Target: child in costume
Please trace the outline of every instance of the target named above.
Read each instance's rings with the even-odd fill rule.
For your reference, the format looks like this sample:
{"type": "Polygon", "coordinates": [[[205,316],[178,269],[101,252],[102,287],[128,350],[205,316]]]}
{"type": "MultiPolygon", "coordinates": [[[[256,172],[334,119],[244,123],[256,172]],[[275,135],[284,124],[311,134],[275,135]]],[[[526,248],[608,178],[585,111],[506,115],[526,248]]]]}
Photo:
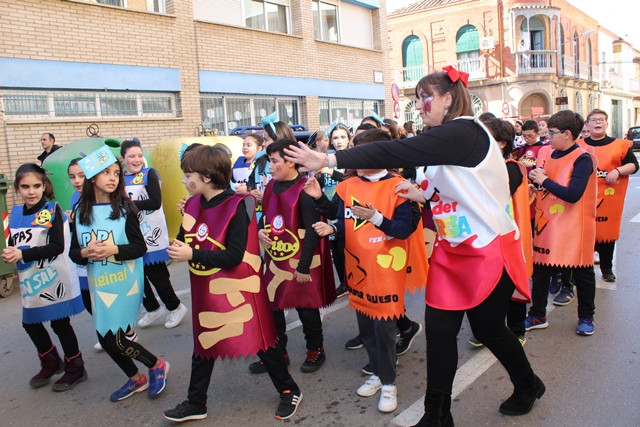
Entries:
{"type": "Polygon", "coordinates": [[[88,378],[74,330],[70,322],[70,317],[84,310],[78,281],[72,263],[67,254],[70,242],[68,218],[57,203],[49,200],[54,198],[53,186],[44,169],[35,164],[23,164],[16,172],[14,187],[24,201],[23,206],[14,206],[9,222],[10,235],[8,245],[2,252],[2,259],[8,263],[16,263],[19,275],[23,309],[23,327],[35,345],[41,362],[41,371],[30,379],[30,387],[37,388],[46,385],[54,374],[65,372],[52,386],[53,391],[66,391],[88,378]],[[51,327],[59,339],[65,356],[63,363],[43,323],[51,321],[51,327]]]}
{"type": "MultiPolygon", "coordinates": [[[[292,140],[279,140],[270,144],[267,149],[272,178],[264,192],[262,226],[259,232],[259,239],[265,250],[265,258],[266,270],[264,276],[268,296],[272,307],[279,339],[288,363],[286,325],[284,309],[296,308],[302,324],[306,342],[307,356],[300,370],[306,373],[318,371],[326,359],[323,344],[322,324],[319,309],[332,303],[336,298],[336,293],[328,243],[326,238],[319,239],[313,228],[313,224],[320,220],[319,214],[315,211],[312,199],[302,191],[306,180],[297,171],[295,163],[284,160],[283,148],[297,144],[292,140]]],[[[261,362],[255,362],[248,367],[252,373],[261,373],[265,371],[264,366],[261,362]]]]}
{"type": "Polygon", "coordinates": [[[252,133],[245,136],[242,147],[243,156],[238,157],[232,169],[232,178],[236,192],[243,194],[248,192],[247,183],[250,176],[254,170],[256,157],[258,153],[262,150],[262,146],[264,142],[264,138],[257,133],[252,133]]]}
{"type": "Polygon", "coordinates": [[[114,361],[125,373],[129,379],[122,387],[111,394],[110,399],[115,402],[147,389],[150,398],[155,398],[165,389],[169,363],[154,355],[141,345],[125,338],[125,330],[135,325],[142,298],[143,270],[142,257],[147,250],[139,224],[135,207],[125,192],[122,170],[118,161],[105,145],[78,162],[86,176],[80,200],[74,212],[75,220],[75,232],[70,251],[71,258],[78,264],[86,264],[92,303],[93,319],[100,344],[114,361]],[[149,382],[144,374],[140,373],[132,358],[144,364],[149,370],[149,382]]]}
{"type": "Polygon", "coordinates": [[[202,419],[207,416],[207,392],[215,360],[258,354],[281,398],[275,414],[276,419],[288,419],[295,413],[303,394],[287,370],[282,347],[276,345],[276,332],[265,289],[261,284],[261,263],[254,210],[255,200],[252,196],[237,194],[228,188],[231,166],[228,155],[216,147],[200,146],[186,153],[180,163],[184,174],[183,182],[192,196],[185,204],[182,227],[178,236],[168,251],[173,261],[189,261],[193,310],[194,345],[191,374],[187,400],[164,412],[164,417],[175,422],[202,419]]]}
{"type": "Polygon", "coordinates": [[[144,293],[143,304],[147,313],[139,320],[138,325],[143,328],[148,326],[166,313],[161,308],[153,293],[151,285],[155,287],[157,293],[169,312],[165,322],[165,328],[173,328],[179,325],[187,312],[187,308],[176,295],[170,280],[170,275],[166,263],[169,259],[166,249],[169,245],[168,231],[165,216],[162,207],[161,182],[159,174],[155,169],[145,167],[145,161],[140,142],[134,139],[124,141],[121,146],[121,154],[125,168],[124,177],[125,191],[131,199],[136,207],[147,250],[143,258],[144,266],[144,293]]]}
{"type": "Polygon", "coordinates": [[[569,109],[551,115],[548,122],[550,145],[540,150],[537,159],[537,167],[528,174],[531,181],[538,186],[533,246],[532,304],[525,322],[526,330],[547,328],[546,309],[550,276],[562,267],[571,268],[578,293],[578,325],[576,331],[578,335],[588,336],[594,333],[593,319],[595,310],[595,280],[593,251],[596,229],[596,157],[586,151],[576,143],[584,124],[582,117],[569,109]]]}
{"type": "MultiPolygon", "coordinates": [[[[414,223],[413,218],[420,215],[418,204],[399,197],[395,192],[396,185],[405,179],[384,169],[358,169],[356,174],[337,185],[338,217],[335,226],[320,221],[313,225],[320,237],[336,233],[345,235],[345,253],[349,302],[356,311],[360,336],[368,353],[372,375],[357,391],[358,396],[371,397],[381,390],[378,409],[385,413],[394,411],[397,407],[396,372],[396,319],[404,315],[404,291],[409,288],[412,292],[423,287],[426,281],[428,267],[421,222],[414,223]]],[[[389,138],[383,130],[371,130],[358,135],[353,141],[355,146],[389,138]]]]}

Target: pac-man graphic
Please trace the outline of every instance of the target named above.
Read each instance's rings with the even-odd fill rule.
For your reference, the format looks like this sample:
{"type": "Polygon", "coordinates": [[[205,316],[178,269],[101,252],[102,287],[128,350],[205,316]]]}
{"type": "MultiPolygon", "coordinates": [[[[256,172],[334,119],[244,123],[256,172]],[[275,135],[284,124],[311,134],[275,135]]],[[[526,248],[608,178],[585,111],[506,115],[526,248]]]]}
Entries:
{"type": "Polygon", "coordinates": [[[607,187],[604,191],[604,195],[607,196],[611,196],[615,194],[615,189],[612,187],[607,187]]]}
{"type": "Polygon", "coordinates": [[[550,205],[549,212],[551,214],[557,214],[562,213],[566,210],[565,209],[564,205],[560,204],[555,204],[551,206],[550,205]]]}
{"type": "Polygon", "coordinates": [[[390,267],[395,271],[399,271],[405,267],[407,260],[407,255],[406,251],[402,248],[397,246],[390,249],[388,254],[378,254],[376,260],[378,264],[382,267],[386,269],[390,267]]]}
{"type": "Polygon", "coordinates": [[[135,185],[139,185],[143,183],[145,174],[143,172],[139,172],[133,179],[131,182],[135,185]]]}
{"type": "Polygon", "coordinates": [[[45,208],[40,211],[36,214],[35,218],[31,225],[40,226],[44,226],[48,228],[52,228],[51,220],[53,211],[51,211],[45,208]]]}

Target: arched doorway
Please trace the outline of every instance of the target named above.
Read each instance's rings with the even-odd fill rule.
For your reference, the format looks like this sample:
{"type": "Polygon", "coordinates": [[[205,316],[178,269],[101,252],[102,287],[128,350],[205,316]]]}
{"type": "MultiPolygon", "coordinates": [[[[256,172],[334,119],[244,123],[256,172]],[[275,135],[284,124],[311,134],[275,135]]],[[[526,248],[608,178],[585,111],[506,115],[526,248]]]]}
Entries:
{"type": "Polygon", "coordinates": [[[538,93],[534,93],[522,99],[519,110],[521,117],[526,118],[536,118],[547,115],[550,113],[547,97],[542,94],[538,93]]]}

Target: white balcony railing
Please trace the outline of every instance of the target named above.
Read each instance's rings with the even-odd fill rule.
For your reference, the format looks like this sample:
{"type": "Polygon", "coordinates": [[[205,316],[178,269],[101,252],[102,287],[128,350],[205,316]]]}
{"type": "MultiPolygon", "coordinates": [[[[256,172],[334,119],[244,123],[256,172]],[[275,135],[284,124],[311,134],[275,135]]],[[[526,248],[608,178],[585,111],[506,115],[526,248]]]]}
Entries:
{"type": "Polygon", "coordinates": [[[467,72],[469,75],[469,80],[475,80],[484,79],[487,77],[486,66],[486,61],[485,57],[476,57],[478,58],[462,59],[457,60],[457,68],[461,71],[467,72]]]}
{"type": "Polygon", "coordinates": [[[394,69],[395,79],[401,89],[405,89],[415,87],[418,81],[424,76],[428,73],[428,67],[425,65],[420,65],[418,66],[406,67],[399,69],[394,69]]]}
{"type": "Polygon", "coordinates": [[[556,73],[556,51],[537,50],[533,51],[528,51],[516,52],[516,72],[518,75],[525,74],[556,73]]]}

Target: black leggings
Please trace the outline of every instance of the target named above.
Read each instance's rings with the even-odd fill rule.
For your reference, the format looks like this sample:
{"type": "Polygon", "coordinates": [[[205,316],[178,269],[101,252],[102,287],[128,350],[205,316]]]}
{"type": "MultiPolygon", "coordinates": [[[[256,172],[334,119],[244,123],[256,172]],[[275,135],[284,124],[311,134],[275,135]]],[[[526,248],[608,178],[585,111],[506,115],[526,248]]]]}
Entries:
{"type": "MultiPolygon", "coordinates": [[[[305,338],[307,350],[316,350],[323,347],[323,337],[322,322],[319,309],[296,308],[300,320],[302,324],[303,332],[305,338]]],[[[274,310],[272,311],[279,340],[279,344],[283,349],[286,354],[286,349],[288,340],[286,333],[286,322],[283,310],[274,310]]]]}
{"type": "Polygon", "coordinates": [[[164,262],[161,262],[144,266],[144,292],[143,305],[148,313],[157,310],[160,306],[152,290],[151,285],[154,286],[161,300],[169,311],[175,310],[180,304],[180,300],[176,295],[170,280],[170,274],[166,265],[164,262]]]}
{"type": "MultiPolygon", "coordinates": [[[[65,356],[71,358],[79,353],[79,348],[77,338],[71,325],[69,316],[63,318],[51,321],[51,327],[59,339],[65,356]]],[[[49,335],[43,323],[28,324],[22,323],[23,327],[35,345],[39,354],[44,354],[52,348],[53,344],[49,335]]]]}
{"type": "Polygon", "coordinates": [[[157,362],[157,357],[151,353],[141,345],[135,342],[129,341],[125,336],[125,332],[120,328],[115,335],[111,330],[104,337],[97,333],[98,339],[103,348],[113,360],[124,372],[130,378],[137,374],[139,371],[132,359],[136,359],[150,369],[154,367],[157,362]]]}
{"type": "Polygon", "coordinates": [[[466,312],[473,334],[489,349],[505,368],[511,377],[520,378],[528,374],[532,368],[518,339],[505,325],[505,318],[509,302],[515,288],[513,283],[507,274],[505,271],[493,292],[481,303],[476,307],[466,310],[451,311],[437,309],[426,305],[425,316],[427,347],[427,392],[450,395],[458,363],[457,335],[461,326],[463,316],[466,312]]]}

